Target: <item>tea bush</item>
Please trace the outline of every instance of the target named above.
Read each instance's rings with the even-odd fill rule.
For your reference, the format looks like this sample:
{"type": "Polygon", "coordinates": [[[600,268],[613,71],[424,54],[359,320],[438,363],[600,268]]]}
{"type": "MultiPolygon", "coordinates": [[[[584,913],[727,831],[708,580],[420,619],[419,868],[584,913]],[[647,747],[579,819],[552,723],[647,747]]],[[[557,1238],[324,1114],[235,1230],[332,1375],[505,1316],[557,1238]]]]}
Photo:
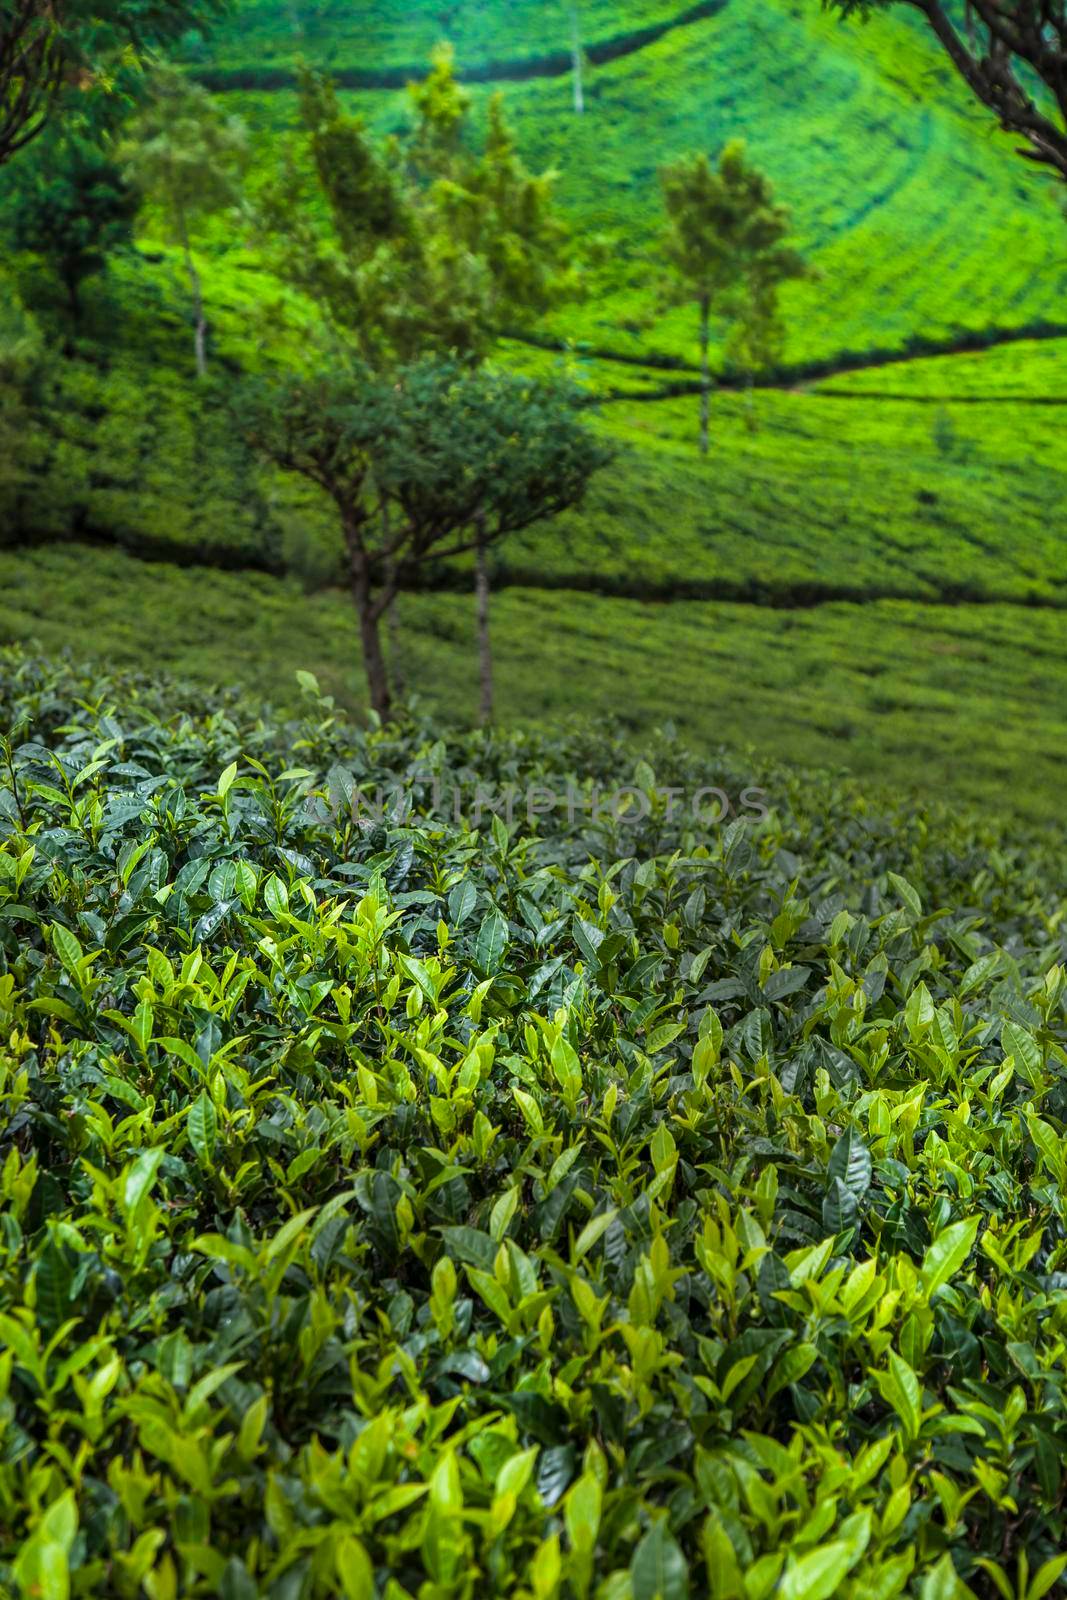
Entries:
{"type": "Polygon", "coordinates": [[[57,667],[7,652],[0,661],[0,858],[0,1591],[28,1596],[437,1597],[496,1595],[818,1600],[1001,1595],[1038,1600],[1064,1572],[1067,1030],[1056,841],[1009,841],[978,821],[875,807],[850,786],[697,760],[663,739],[639,762],[607,736],[443,735],[431,728],[353,730],[306,675],[304,715],[284,724],[237,699],[57,667]],[[446,816],[441,794],[570,789],[567,805],[539,817],[446,816]],[[742,805],[721,825],[702,824],[680,797],[713,783],[742,805]],[[382,785],[414,807],[366,816],[354,800],[382,785]],[[595,795],[627,787],[630,816],[596,815],[595,795]]]}

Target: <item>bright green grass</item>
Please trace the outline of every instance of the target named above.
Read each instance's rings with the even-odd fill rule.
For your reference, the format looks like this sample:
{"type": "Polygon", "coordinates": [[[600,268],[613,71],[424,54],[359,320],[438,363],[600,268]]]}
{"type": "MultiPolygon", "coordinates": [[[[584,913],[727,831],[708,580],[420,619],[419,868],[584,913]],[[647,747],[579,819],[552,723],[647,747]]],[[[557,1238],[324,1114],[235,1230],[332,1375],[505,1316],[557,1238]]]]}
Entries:
{"type": "MultiPolygon", "coordinates": [[[[1037,820],[1061,816],[1067,736],[1067,622],[1059,613],[1004,606],[936,607],[899,602],[790,611],[716,603],[654,604],[511,589],[493,600],[500,719],[559,720],[571,714],[619,721],[636,736],[670,719],[693,740],[753,747],[788,762],[862,770],[870,784],[944,795],[1037,820]]],[[[111,663],[173,669],[201,681],[244,683],[281,702],[291,699],[296,668],[311,668],[329,690],[354,705],[363,694],[353,615],[343,596],[329,591],[305,598],[296,586],[261,576],[147,566],[124,554],[70,546],[0,554],[0,639],[34,639],[51,652],[72,644],[111,663]]],[[[409,684],[448,720],[469,720],[477,701],[471,606],[465,596],[405,596],[400,615],[409,684]]]]}
{"type": "MultiPolygon", "coordinates": [[[[1024,405],[936,405],[763,391],[756,398],[751,419],[740,395],[720,393],[712,403],[712,452],[704,463],[696,454],[697,397],[651,402],[616,402],[603,408],[604,426],[625,453],[591,493],[582,511],[538,537],[536,547],[545,570],[593,570],[620,582],[628,571],[639,583],[668,578],[759,586],[769,593],[807,583],[852,592],[934,595],[946,593],[1060,599],[1067,579],[1067,548],[1058,529],[1067,486],[1063,415],[1058,409],[1024,405]]],[[[501,560],[519,565],[519,544],[506,548],[501,560]]]]}
{"type": "MultiPolygon", "coordinates": [[[[742,135],[794,210],[799,238],[821,276],[786,292],[791,333],[785,359],[791,365],[951,340],[968,331],[1062,323],[1067,272],[1065,234],[1053,196],[965,96],[917,24],[893,15],[847,27],[801,0],[730,0],[719,15],[675,30],[648,48],[597,69],[590,77],[588,111],[575,117],[565,77],[508,84],[505,99],[530,163],[559,171],[559,195],[579,232],[609,239],[611,263],[592,298],[556,318],[556,333],[625,353],[652,352],[691,362],[695,354],[693,316],[682,310],[663,312],[658,242],[662,221],[657,174],[661,163],[692,148],[717,149],[729,136],[742,135]]],[[[276,133],[293,119],[293,95],[282,92],[235,97],[258,127],[276,133]]],[[[407,115],[402,93],[364,93],[347,97],[387,131],[407,115]]],[[[480,107],[490,90],[472,90],[480,107]]]]}

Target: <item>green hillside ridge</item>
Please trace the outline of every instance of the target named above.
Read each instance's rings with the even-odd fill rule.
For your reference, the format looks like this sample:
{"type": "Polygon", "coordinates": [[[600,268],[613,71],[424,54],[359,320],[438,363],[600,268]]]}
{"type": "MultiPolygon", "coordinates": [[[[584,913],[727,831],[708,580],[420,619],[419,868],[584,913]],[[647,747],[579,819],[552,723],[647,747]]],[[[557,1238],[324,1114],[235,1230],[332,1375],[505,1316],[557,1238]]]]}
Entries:
{"type": "Polygon", "coordinates": [[[186,57],[204,77],[225,84],[265,68],[291,72],[297,55],[340,75],[417,74],[434,47],[446,37],[463,42],[464,69],[478,73],[494,66],[545,66],[547,58],[572,57],[572,9],[578,10],[582,48],[595,54],[643,36],[648,30],[668,26],[693,9],[675,0],[631,0],[622,8],[616,0],[583,0],[575,9],[563,0],[512,0],[508,5],[488,6],[476,0],[452,0],[448,2],[384,0],[354,8],[343,0],[289,0],[243,0],[239,15],[223,21],[207,40],[187,47],[186,57]]]}
{"type": "MultiPolygon", "coordinates": [[[[1066,267],[1058,214],[1047,192],[967,104],[916,28],[891,18],[843,29],[808,6],[732,4],[588,74],[588,112],[577,119],[560,78],[508,84],[506,102],[528,161],[559,167],[559,196],[580,232],[608,234],[617,264],[600,294],[570,307],[554,329],[565,353],[505,340],[500,358],[532,372],[566,371],[603,403],[590,414],[620,452],[580,509],[493,552],[503,714],[623,713],[634,733],[676,715],[697,734],[757,740],[791,758],[839,762],[990,803],[1024,766],[1029,785],[1003,803],[1037,817],[1055,814],[1060,778],[1061,621],[1050,612],[1067,598],[1067,546],[1057,533],[1067,472],[1058,374],[1067,340],[1056,336],[1066,267]],[[712,454],[695,455],[696,399],[668,391],[691,382],[691,318],[658,312],[656,167],[677,152],[740,132],[776,178],[821,275],[789,301],[788,375],[747,402],[727,387],[712,398],[712,454]],[[591,359],[601,346],[627,359],[591,359]]],[[[241,232],[216,224],[201,255],[211,332],[209,381],[196,385],[182,263],[155,240],[149,214],[138,258],[119,259],[87,290],[84,326],[39,399],[22,441],[16,486],[2,490],[0,544],[72,542],[68,551],[6,551],[1,634],[59,645],[64,625],[84,624],[98,651],[132,663],[157,657],[258,683],[279,655],[295,670],[302,650],[347,705],[363,702],[353,615],[341,590],[334,515],[300,487],[250,461],[234,437],[225,406],[234,378],[265,363],[300,361],[308,310],[264,274],[241,232]],[[199,637],[178,637],[188,609],[203,619],[199,637]],[[148,568],[97,546],[112,546],[162,565],[148,568]]],[[[447,716],[468,717],[474,707],[466,566],[426,573],[434,592],[402,599],[409,681],[447,716]]],[[[285,92],[227,95],[263,150],[291,124],[295,98],[285,92]]],[[[438,17],[416,7],[391,53],[375,54],[397,17],[376,8],[366,20],[367,56],[402,64],[438,17]]],[[[54,291],[29,259],[8,264],[22,296],[47,328],[59,325],[54,291]]],[[[514,44],[560,18],[533,6],[486,10],[514,44]]],[[[403,96],[386,92],[346,96],[386,131],[405,115],[403,96]]],[[[251,8],[246,58],[265,58],[256,29],[283,11],[251,8]]],[[[210,48],[229,61],[242,35],[237,27],[210,48]]],[[[471,11],[452,13],[461,60],[471,11]]]]}
{"type": "Polygon", "coordinates": [[[818,384],[819,392],[880,393],[895,391],[916,399],[985,400],[1006,404],[1021,399],[1036,403],[1067,404],[1067,340],[1054,338],[1038,340],[1012,339],[980,351],[950,352],[932,357],[901,360],[844,371],[818,384]]]}
{"type": "MultiPolygon", "coordinates": [[[[798,0],[733,0],[717,15],[671,33],[644,50],[595,70],[584,117],[573,115],[567,83],[556,79],[506,85],[506,101],[528,163],[559,171],[558,197],[581,232],[608,238],[615,267],[594,298],[553,319],[558,335],[636,355],[653,352],[695,361],[693,317],[660,310],[656,242],[662,219],[657,175],[660,164],[691,148],[715,150],[729,137],[742,136],[795,214],[799,240],[821,276],[784,291],[791,329],[785,360],[794,365],[869,352],[904,351],[915,340],[943,341],[985,329],[1062,325],[1067,269],[1048,185],[1022,167],[1008,139],[992,133],[916,24],[884,15],[848,28],[798,0]]],[[[232,97],[263,135],[280,133],[293,119],[293,95],[285,91],[232,97]]],[[[400,92],[344,96],[384,131],[406,118],[405,98],[400,92]]],[[[472,86],[477,105],[483,105],[492,87],[472,86]]],[[[461,66],[465,40],[457,27],[453,38],[461,66]]]]}

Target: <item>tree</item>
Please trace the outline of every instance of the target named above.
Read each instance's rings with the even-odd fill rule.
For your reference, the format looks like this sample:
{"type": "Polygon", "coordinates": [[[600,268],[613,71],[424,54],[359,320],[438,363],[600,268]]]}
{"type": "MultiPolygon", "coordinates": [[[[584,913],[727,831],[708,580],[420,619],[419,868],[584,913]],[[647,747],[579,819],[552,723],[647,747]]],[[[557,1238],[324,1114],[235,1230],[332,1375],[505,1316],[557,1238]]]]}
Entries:
{"type": "Polygon", "coordinates": [[[11,183],[8,219],[13,245],[45,257],[65,287],[72,317],[77,321],[81,307],[81,285],[86,278],[103,270],[110,254],[132,243],[132,226],[140,200],[111,155],[86,132],[61,132],[51,135],[40,145],[34,162],[20,165],[11,183]]]}
{"type": "Polygon", "coordinates": [[[309,479],[335,502],[347,555],[350,591],[359,621],[362,652],[372,707],[383,717],[389,714],[392,694],[378,627],[403,582],[411,582],[429,562],[451,559],[474,549],[480,537],[489,544],[577,503],[607,452],[586,430],[569,395],[512,375],[427,359],[382,378],[364,366],[244,385],[236,401],[237,422],[248,441],[278,467],[309,479]]]}
{"type": "MultiPolygon", "coordinates": [[[[425,80],[410,89],[411,125],[407,135],[376,144],[361,118],[345,115],[329,80],[307,70],[301,78],[301,117],[310,161],[292,162],[285,182],[267,198],[264,217],[277,271],[316,300],[326,319],[343,338],[353,339],[364,363],[381,374],[430,354],[475,365],[484,362],[502,332],[535,321],[578,289],[568,234],[553,205],[554,174],[532,174],[520,159],[499,95],[490,100],[482,146],[476,147],[470,133],[470,97],[456,79],[450,50],[440,49],[425,80]]],[[[487,541],[476,544],[476,618],[481,665],[483,721],[492,715],[492,675],[488,620],[487,541]]]]}
{"type": "Polygon", "coordinates": [[[35,398],[47,368],[48,352],[40,328],[6,283],[0,301],[0,515],[9,526],[18,526],[17,498],[24,485],[27,462],[27,442],[33,428],[29,402],[35,398]]]}
{"type": "Polygon", "coordinates": [[[733,141],[724,148],[716,169],[703,153],[684,158],[660,171],[662,188],[669,224],[664,250],[673,275],[672,296],[678,303],[695,303],[698,308],[701,378],[700,451],[707,454],[711,384],[709,357],[710,324],[713,318],[725,325],[732,355],[741,359],[748,374],[771,361],[782,339],[777,292],[782,282],[805,275],[807,269],[800,254],[786,243],[792,228],[788,209],[775,201],[770,181],[747,161],[742,141],[733,141]]]}
{"type": "Polygon", "coordinates": [[[136,77],[138,58],[145,52],[173,41],[189,30],[201,27],[224,10],[223,0],[0,0],[0,166],[41,133],[65,92],[78,93],[80,109],[84,109],[86,91],[99,89],[106,95],[125,95],[136,77]]]}
{"type": "Polygon", "coordinates": [[[246,128],[239,118],[222,115],[207,90],[190,82],[177,68],[161,65],[153,72],[146,101],[121,152],[130,181],[160,204],[169,236],[182,249],[192,298],[196,368],[200,378],[206,376],[206,321],[201,281],[193,250],[192,234],[199,219],[238,207],[241,197],[240,180],[248,155],[246,128]]]}
{"type": "Polygon", "coordinates": [[[426,80],[410,89],[412,123],[407,135],[376,143],[361,117],[345,114],[329,79],[307,69],[302,73],[300,103],[305,152],[290,160],[285,176],[262,200],[263,242],[276,272],[314,299],[330,326],[355,343],[362,360],[379,372],[432,353],[482,361],[503,331],[536,319],[577,289],[567,232],[552,205],[553,173],[531,174],[520,160],[498,96],[491,99],[482,149],[470,147],[470,98],[455,79],[450,52],[441,49],[426,80]]]}
{"type": "MultiPolygon", "coordinates": [[[[512,320],[535,320],[575,291],[575,281],[568,276],[567,235],[551,204],[552,175],[531,175],[522,162],[504,115],[502,98],[497,94],[490,102],[484,153],[476,163],[447,172],[450,225],[474,255],[480,253],[490,269],[485,320],[472,336],[472,356],[484,358],[495,335],[512,320]]],[[[480,684],[479,714],[483,726],[491,722],[493,711],[493,675],[489,617],[489,584],[488,541],[479,535],[475,553],[475,605],[480,684]]]]}
{"type": "Polygon", "coordinates": [[[938,0],[824,0],[824,5],[847,16],[857,13],[864,15],[893,3],[906,3],[923,18],[944,53],[977,100],[993,112],[1002,128],[1026,141],[1019,154],[1067,180],[1067,14],[1060,0],[967,0],[965,7],[945,6],[938,0]]]}

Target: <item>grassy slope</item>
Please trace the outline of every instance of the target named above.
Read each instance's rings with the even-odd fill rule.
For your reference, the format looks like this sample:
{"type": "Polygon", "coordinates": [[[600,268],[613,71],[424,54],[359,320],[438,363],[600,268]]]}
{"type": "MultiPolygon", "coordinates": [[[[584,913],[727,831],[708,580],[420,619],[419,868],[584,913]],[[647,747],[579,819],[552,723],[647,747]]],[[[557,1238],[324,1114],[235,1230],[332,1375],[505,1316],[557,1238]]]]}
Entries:
{"type": "MultiPolygon", "coordinates": [[[[574,116],[566,79],[540,79],[506,86],[507,103],[529,161],[559,171],[559,196],[582,231],[610,238],[613,267],[595,300],[557,318],[558,332],[616,350],[695,359],[691,315],[661,310],[656,238],[662,224],[657,173],[661,163],[691,148],[717,148],[726,138],[741,134],[794,210],[800,239],[821,277],[788,290],[791,331],[788,362],[831,361],[844,353],[902,350],[917,342],[950,340],[967,331],[1061,323],[1067,263],[1048,188],[970,106],[917,25],[892,16],[845,28],[811,4],[774,0],[728,0],[719,15],[676,30],[637,54],[600,67],[591,75],[587,115],[574,116]]],[[[292,120],[291,93],[236,96],[259,127],[279,131],[292,120]]],[[[404,95],[377,92],[348,97],[386,130],[406,116],[404,95]]],[[[475,88],[479,106],[492,90],[475,88]]],[[[455,28],[461,61],[465,37],[455,28]]]]}
{"type": "MultiPolygon", "coordinates": [[[[636,735],[668,720],[701,743],[747,745],[788,762],[860,769],[872,785],[939,793],[1033,820],[1060,819],[1067,717],[1067,633],[1058,614],[1009,606],[935,607],[898,602],[789,611],[711,602],[662,605],[515,589],[496,597],[493,614],[501,718],[557,720],[571,714],[616,721],[636,735]]],[[[297,586],[259,575],[211,573],[144,564],[123,554],[67,547],[0,553],[0,637],[35,640],[53,652],[77,640],[79,655],[93,653],[111,664],[166,667],[204,682],[243,684],[282,702],[292,697],[297,667],[315,669],[324,687],[354,705],[362,698],[353,612],[340,595],[324,592],[307,598],[297,586]]],[[[476,702],[471,603],[461,595],[404,596],[401,617],[408,685],[451,720],[471,718],[476,702]]]]}
{"type": "MultiPolygon", "coordinates": [[[[1054,532],[1067,485],[1060,410],[1023,403],[985,406],[863,399],[861,378],[900,389],[925,381],[905,365],[835,380],[856,385],[853,399],[812,391],[760,393],[754,406],[755,432],[741,396],[722,392],[714,402],[713,454],[703,463],[694,450],[696,399],[616,400],[602,408],[599,422],[620,450],[582,509],[501,549],[497,581],[598,587],[606,592],[767,597],[879,594],[932,598],[959,595],[1061,601],[1067,581],[1067,548],[1054,532]],[[1019,465],[1019,439],[1026,439],[1025,467],[1019,465]]],[[[330,510],[284,478],[254,469],[232,439],[224,404],[233,369],[262,360],[261,342],[278,354],[278,325],[263,312],[271,286],[234,250],[205,274],[217,336],[211,383],[195,387],[181,282],[172,263],[120,263],[93,292],[76,359],[61,365],[59,386],[42,396],[46,424],[28,438],[26,488],[6,518],[22,539],[82,535],[177,560],[280,565],[329,582],[340,550],[330,510]]],[[[914,364],[934,373],[955,364],[981,389],[996,390],[1009,357],[1014,387],[1047,391],[1061,346],[1028,343],[974,357],[914,364]]],[[[641,370],[583,361],[575,373],[594,393],[640,386],[641,370]]]]}
{"type": "Polygon", "coordinates": [[[1033,341],[1023,339],[983,351],[959,353],[865,368],[839,374],[817,385],[820,392],[843,391],[853,394],[901,393],[917,399],[989,399],[1001,404],[1019,397],[1067,406],[1067,339],[1033,341]]]}
{"type": "MultiPolygon", "coordinates": [[[[672,574],[680,582],[749,583],[768,594],[802,588],[925,596],[964,593],[1061,600],[1067,573],[1067,549],[1056,531],[1067,482],[1061,411],[1019,403],[1005,406],[931,405],[767,392],[756,403],[757,432],[750,431],[747,409],[738,395],[720,395],[714,404],[714,452],[704,464],[694,455],[695,399],[613,404],[604,410],[604,424],[630,454],[592,496],[580,520],[573,517],[575,548],[568,554],[542,540],[543,561],[556,571],[569,561],[623,578],[625,573],[672,574]],[[612,528],[627,530],[620,549],[609,546],[612,528]],[[1025,465],[1019,459],[1019,439],[1026,439],[1025,465]]],[[[506,559],[519,562],[518,547],[506,559]]]]}
{"type": "MultiPolygon", "coordinates": [[[[1062,235],[1038,183],[952,96],[912,30],[896,22],[843,31],[811,7],[743,2],[592,75],[588,115],[573,119],[564,80],[509,86],[508,98],[531,159],[561,165],[561,194],[580,222],[621,238],[616,282],[604,299],[569,311],[567,327],[593,345],[689,357],[687,326],[681,313],[648,322],[654,303],[655,166],[674,151],[742,130],[779,180],[823,273],[796,314],[790,360],[824,359],[1056,317],[1063,281],[1062,235]],[[922,68],[920,99],[899,67],[922,68]]],[[[735,395],[715,399],[715,451],[704,465],[693,454],[694,401],[612,402],[602,419],[623,450],[581,514],[507,552],[511,579],[668,590],[689,584],[763,593],[819,588],[933,597],[953,588],[996,596],[1060,598],[1067,553],[1052,532],[1064,497],[1060,411],[1027,402],[1056,395],[1063,343],[1025,343],[973,355],[877,367],[760,400],[754,434],[735,395]],[[985,392],[1017,396],[1015,404],[962,404],[985,392]]],[[[845,761],[898,783],[923,782],[1041,816],[1058,807],[1064,624],[1056,614],[991,606],[948,610],[900,604],[781,613],[736,604],[651,606],[558,593],[548,603],[525,588],[501,595],[495,613],[503,713],[550,716],[566,710],[623,713],[634,730],[671,715],[699,735],[755,740],[796,761],[845,761]],[[1005,787],[1025,769],[1025,794],[1005,787]]],[[[46,538],[80,532],[194,560],[207,549],[236,561],[266,555],[328,577],[335,547],[328,523],[306,497],[238,462],[218,407],[228,376],[279,337],[264,309],[276,295],[237,245],[205,262],[221,391],[195,389],[182,281],[171,263],[114,269],[41,429],[26,441],[34,479],[12,531],[46,538]]],[[[0,634],[57,644],[88,629],[98,652],[126,661],[164,660],[209,677],[265,678],[308,663],[351,702],[361,695],[349,609],[339,596],[262,579],[143,567],[108,552],[70,549],[4,555],[0,634]]],[[[473,710],[467,599],[443,594],[403,602],[414,675],[454,717],[473,710]]],[[[369,52],[393,63],[411,59],[427,7],[387,13],[379,6],[365,17],[369,52]]],[[[598,392],[661,387],[666,375],[621,363],[581,363],[598,392]]],[[[267,135],[286,125],[293,100],[286,94],[234,97],[267,135]]],[[[537,34],[546,9],[492,8],[511,42],[482,43],[492,53],[537,34]]],[[[270,55],[252,9],[242,20],[247,58],[270,55]]],[[[397,96],[355,96],[387,125],[402,112],[397,96]]]]}

